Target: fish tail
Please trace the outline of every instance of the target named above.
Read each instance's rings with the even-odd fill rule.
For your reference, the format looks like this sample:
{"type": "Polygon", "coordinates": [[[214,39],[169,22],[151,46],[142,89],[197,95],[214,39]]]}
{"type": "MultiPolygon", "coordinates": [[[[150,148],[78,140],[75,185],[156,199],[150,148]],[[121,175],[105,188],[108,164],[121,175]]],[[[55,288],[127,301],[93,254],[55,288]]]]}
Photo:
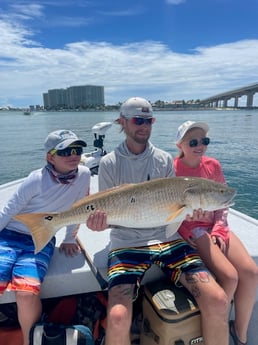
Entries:
{"type": "Polygon", "coordinates": [[[34,243],[35,249],[35,254],[42,250],[49,241],[50,241],[57,231],[54,226],[51,222],[45,223],[44,221],[45,217],[48,217],[52,215],[54,215],[50,213],[29,213],[25,214],[20,214],[15,216],[14,218],[19,221],[26,225],[29,229],[34,243]]]}

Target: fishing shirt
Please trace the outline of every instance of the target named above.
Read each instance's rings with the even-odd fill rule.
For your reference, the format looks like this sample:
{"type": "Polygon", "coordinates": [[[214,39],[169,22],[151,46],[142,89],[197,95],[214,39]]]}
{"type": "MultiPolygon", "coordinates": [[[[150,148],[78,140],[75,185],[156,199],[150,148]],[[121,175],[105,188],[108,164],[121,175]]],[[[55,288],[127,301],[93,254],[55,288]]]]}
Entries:
{"type": "MultiPolygon", "coordinates": [[[[51,176],[45,167],[31,172],[18,188],[6,205],[0,210],[0,232],[3,228],[24,234],[30,234],[29,229],[22,223],[11,218],[20,213],[60,212],[70,209],[73,203],[89,194],[90,182],[90,172],[87,167],[79,165],[77,175],[71,183],[65,184],[57,183],[51,176]]],[[[78,225],[71,225],[66,227],[66,234],[63,243],[75,243],[75,237],[77,233],[78,225]]]]}
{"type": "MultiPolygon", "coordinates": [[[[171,177],[175,176],[172,157],[169,153],[157,148],[149,142],[144,152],[140,154],[136,155],[130,152],[127,147],[126,141],[124,141],[113,151],[101,158],[99,169],[99,190],[102,191],[122,184],[133,183],[138,183],[157,178],[167,177],[171,177]]],[[[146,228],[142,229],[136,228],[128,228],[116,226],[111,229],[110,238],[110,250],[126,247],[136,247],[167,242],[173,239],[172,237],[168,238],[166,235],[166,226],[151,228],[146,228]]]]}
{"type": "MultiPolygon", "coordinates": [[[[229,240],[229,229],[227,221],[228,209],[223,209],[209,212],[209,219],[204,222],[193,222],[183,221],[178,231],[181,236],[185,239],[194,238],[199,237],[197,233],[202,234],[201,229],[206,229],[212,235],[217,237],[221,237],[227,244],[229,240]]],[[[184,164],[182,160],[178,156],[174,160],[174,165],[176,176],[183,176],[200,177],[209,179],[224,184],[226,184],[225,178],[219,161],[211,157],[202,156],[199,166],[195,168],[190,167],[184,164]]]]}

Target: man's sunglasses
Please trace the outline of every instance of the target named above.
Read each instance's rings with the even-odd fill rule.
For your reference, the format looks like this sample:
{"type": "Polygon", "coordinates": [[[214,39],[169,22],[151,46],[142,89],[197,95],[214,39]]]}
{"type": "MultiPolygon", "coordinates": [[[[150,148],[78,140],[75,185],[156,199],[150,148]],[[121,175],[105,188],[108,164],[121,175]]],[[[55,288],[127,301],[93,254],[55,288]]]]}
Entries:
{"type": "Polygon", "coordinates": [[[206,137],[202,138],[199,142],[197,139],[193,139],[188,142],[190,143],[188,143],[190,147],[196,147],[200,144],[207,146],[208,146],[210,142],[210,138],[206,137]]]}
{"type": "Polygon", "coordinates": [[[148,118],[142,117],[133,117],[129,119],[128,119],[131,123],[139,126],[145,124],[150,125],[154,123],[155,122],[155,118],[153,117],[148,118]]]}
{"type": "Polygon", "coordinates": [[[81,155],[83,152],[83,148],[81,146],[75,147],[69,147],[68,145],[68,147],[62,150],[53,150],[50,152],[52,155],[57,154],[59,156],[63,157],[67,157],[73,155],[81,155]]]}

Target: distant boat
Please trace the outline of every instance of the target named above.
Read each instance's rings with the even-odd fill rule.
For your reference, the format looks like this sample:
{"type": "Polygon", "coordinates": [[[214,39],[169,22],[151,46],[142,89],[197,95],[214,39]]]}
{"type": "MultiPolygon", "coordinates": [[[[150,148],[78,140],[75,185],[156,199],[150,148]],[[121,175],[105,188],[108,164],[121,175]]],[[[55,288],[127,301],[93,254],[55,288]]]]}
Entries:
{"type": "Polygon", "coordinates": [[[25,115],[32,115],[32,112],[29,110],[27,110],[22,113],[25,115]]]}

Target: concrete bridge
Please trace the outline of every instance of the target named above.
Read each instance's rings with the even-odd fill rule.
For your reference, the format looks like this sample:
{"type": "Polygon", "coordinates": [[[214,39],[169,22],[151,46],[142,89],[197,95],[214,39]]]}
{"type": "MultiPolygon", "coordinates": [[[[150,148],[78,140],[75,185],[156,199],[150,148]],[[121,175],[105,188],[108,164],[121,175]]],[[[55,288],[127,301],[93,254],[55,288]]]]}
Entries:
{"type": "Polygon", "coordinates": [[[238,102],[239,98],[243,96],[247,96],[246,105],[247,108],[252,108],[253,106],[253,98],[254,94],[258,92],[258,84],[251,84],[253,85],[246,86],[241,88],[226,92],[207,98],[200,101],[200,104],[210,107],[221,107],[226,108],[228,105],[228,101],[233,98],[234,98],[234,108],[238,108],[238,102]]]}

